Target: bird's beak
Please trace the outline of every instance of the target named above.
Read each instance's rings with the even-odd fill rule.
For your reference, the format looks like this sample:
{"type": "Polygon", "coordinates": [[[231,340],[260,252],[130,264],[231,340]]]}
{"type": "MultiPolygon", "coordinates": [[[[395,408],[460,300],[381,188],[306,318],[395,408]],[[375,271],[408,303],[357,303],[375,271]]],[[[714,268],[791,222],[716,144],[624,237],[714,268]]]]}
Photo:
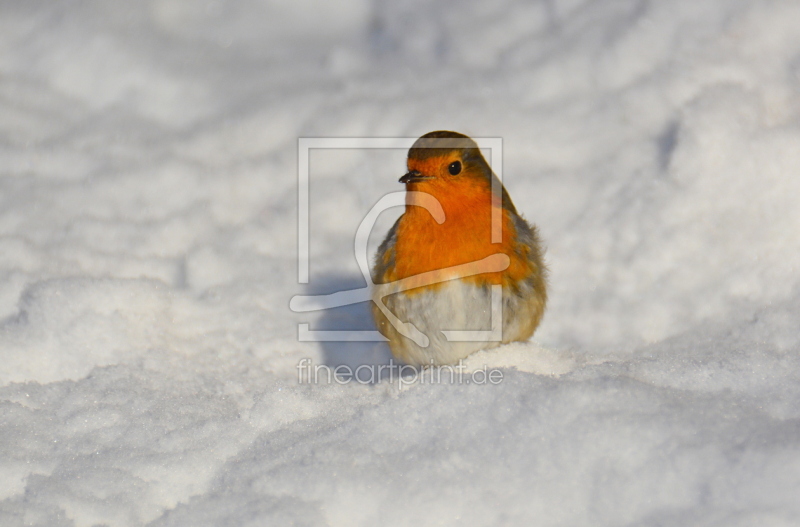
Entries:
{"type": "Polygon", "coordinates": [[[413,170],[407,173],[399,179],[399,182],[406,184],[416,182],[428,180],[434,178],[427,176],[423,176],[419,171],[413,170]]]}

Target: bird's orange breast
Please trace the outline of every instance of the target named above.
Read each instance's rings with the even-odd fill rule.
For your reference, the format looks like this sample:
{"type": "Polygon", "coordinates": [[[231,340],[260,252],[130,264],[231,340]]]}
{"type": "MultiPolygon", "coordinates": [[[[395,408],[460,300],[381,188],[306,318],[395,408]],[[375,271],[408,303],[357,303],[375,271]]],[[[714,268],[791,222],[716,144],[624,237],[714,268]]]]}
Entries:
{"type": "Polygon", "coordinates": [[[487,267],[485,272],[473,276],[462,278],[480,285],[509,284],[526,278],[532,271],[528,256],[529,247],[517,243],[514,223],[510,212],[502,208],[501,200],[494,197],[487,182],[465,178],[457,184],[432,181],[416,185],[409,189],[431,194],[440,202],[445,214],[445,221],[440,225],[425,208],[409,204],[399,223],[393,254],[388,252],[384,256],[387,260],[394,256],[395,265],[387,271],[384,281],[394,281],[433,271],[440,272],[434,275],[439,282],[455,278],[454,274],[446,268],[479,261],[489,256],[501,253],[509,256],[510,264],[505,270],[497,271],[497,267],[487,267]],[[502,242],[492,244],[492,210],[500,208],[502,242]]]}

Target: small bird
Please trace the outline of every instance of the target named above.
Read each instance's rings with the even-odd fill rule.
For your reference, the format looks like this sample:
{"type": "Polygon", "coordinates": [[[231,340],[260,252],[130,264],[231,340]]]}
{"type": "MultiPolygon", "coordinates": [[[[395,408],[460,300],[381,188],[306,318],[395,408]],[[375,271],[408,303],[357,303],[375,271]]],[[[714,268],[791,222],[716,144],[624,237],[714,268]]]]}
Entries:
{"type": "Polygon", "coordinates": [[[486,161],[476,143],[466,135],[450,131],[434,131],[420,137],[409,150],[406,174],[398,180],[407,186],[405,213],[397,220],[378,249],[373,268],[373,314],[378,329],[386,338],[394,356],[406,363],[418,366],[453,364],[476,351],[530,338],[542,318],[547,298],[546,284],[547,274],[537,230],[518,214],[507,192],[486,161]]]}

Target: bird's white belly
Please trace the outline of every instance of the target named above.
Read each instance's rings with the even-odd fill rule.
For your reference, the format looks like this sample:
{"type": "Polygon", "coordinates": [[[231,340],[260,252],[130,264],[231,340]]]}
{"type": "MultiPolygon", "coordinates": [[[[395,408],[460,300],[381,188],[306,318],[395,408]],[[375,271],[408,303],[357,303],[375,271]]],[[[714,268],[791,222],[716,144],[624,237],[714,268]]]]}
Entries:
{"type": "Polygon", "coordinates": [[[401,321],[411,323],[428,338],[429,344],[425,346],[401,334],[382,316],[377,316],[382,332],[389,338],[393,353],[406,362],[417,365],[452,364],[479,350],[495,347],[502,343],[528,338],[526,318],[531,319],[530,307],[517,295],[502,291],[502,297],[496,299],[493,317],[491,286],[480,286],[470,282],[456,279],[443,283],[438,287],[396,293],[383,297],[387,308],[401,321]],[[452,334],[458,332],[474,332],[467,334],[452,334]]]}

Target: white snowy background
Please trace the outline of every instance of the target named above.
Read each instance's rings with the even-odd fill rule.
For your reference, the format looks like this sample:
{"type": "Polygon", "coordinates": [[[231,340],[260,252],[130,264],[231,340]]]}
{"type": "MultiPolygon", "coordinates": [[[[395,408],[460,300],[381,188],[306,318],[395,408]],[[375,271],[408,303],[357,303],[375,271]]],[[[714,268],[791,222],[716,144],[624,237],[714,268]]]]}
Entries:
{"type": "MultiPolygon", "coordinates": [[[[67,0],[56,2],[0,2],[0,526],[408,525],[800,526],[800,4],[795,0],[530,0],[425,2],[272,0],[67,0]],[[297,137],[414,137],[439,128],[504,140],[503,178],[519,210],[541,229],[551,273],[551,305],[534,340],[480,355],[505,373],[500,385],[298,384],[296,365],[305,357],[319,364],[384,364],[390,358],[384,344],[298,343],[297,323],[309,322],[312,329],[371,329],[364,305],[296,315],[288,307],[290,297],[362,286],[352,250],[353,234],[364,213],[385,193],[400,190],[404,151],[314,151],[311,158],[311,282],[297,284],[297,137]]],[[[378,241],[393,218],[386,212],[374,236],[378,241]]]]}

